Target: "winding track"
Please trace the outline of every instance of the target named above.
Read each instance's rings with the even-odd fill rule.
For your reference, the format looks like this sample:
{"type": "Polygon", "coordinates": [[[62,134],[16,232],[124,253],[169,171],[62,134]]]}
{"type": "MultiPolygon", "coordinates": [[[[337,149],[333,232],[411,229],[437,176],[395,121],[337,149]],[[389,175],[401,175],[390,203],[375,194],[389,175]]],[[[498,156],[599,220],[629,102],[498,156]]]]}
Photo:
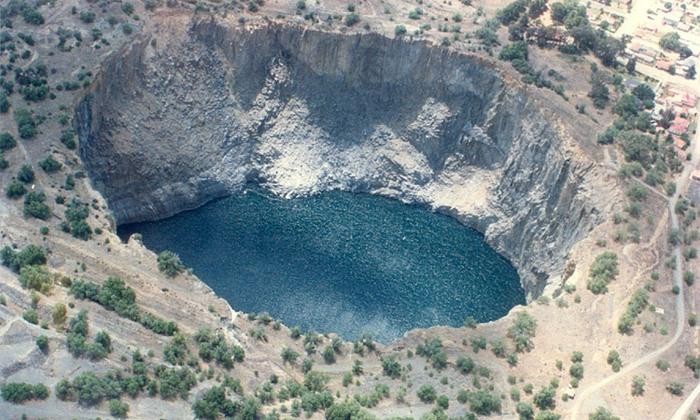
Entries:
{"type": "MultiPolygon", "coordinates": [[[[676,318],[676,327],[675,332],[671,339],[659,348],[632,362],[616,373],[606,377],[584,389],[578,396],[569,417],[574,420],[580,418],[579,413],[581,406],[587,397],[613,382],[628,374],[639,367],[654,360],[675,345],[684,332],[686,315],[685,310],[684,290],[682,278],[683,262],[680,245],[676,245],[672,251],[677,264],[672,276],[672,283],[679,288],[680,292],[675,296],[676,318]]],[[[693,142],[692,160],[685,167],[678,179],[678,185],[676,193],[668,201],[668,210],[670,217],[671,226],[674,230],[679,228],[678,218],[674,210],[681,193],[686,191],[690,178],[690,174],[696,167],[700,160],[700,131],[698,131],[693,142]]],[[[671,420],[681,420],[692,404],[700,394],[700,382],[677,410],[671,420]]]]}
{"type": "MultiPolygon", "coordinates": [[[[696,168],[700,159],[700,130],[696,130],[696,134],[693,143],[692,159],[691,164],[686,166],[687,172],[685,169],[683,173],[684,178],[681,180],[683,188],[679,188],[679,191],[686,188],[689,180],[689,173],[696,168]]],[[[671,420],[680,420],[684,419],[686,414],[694,402],[700,394],[700,381],[676,411],[671,418],[671,420]]],[[[694,299],[693,293],[690,299],[694,299]]],[[[676,220],[675,228],[678,225],[676,220]]],[[[674,213],[671,217],[675,217],[674,213]]],[[[682,293],[678,295],[682,297],[682,293]]]]}

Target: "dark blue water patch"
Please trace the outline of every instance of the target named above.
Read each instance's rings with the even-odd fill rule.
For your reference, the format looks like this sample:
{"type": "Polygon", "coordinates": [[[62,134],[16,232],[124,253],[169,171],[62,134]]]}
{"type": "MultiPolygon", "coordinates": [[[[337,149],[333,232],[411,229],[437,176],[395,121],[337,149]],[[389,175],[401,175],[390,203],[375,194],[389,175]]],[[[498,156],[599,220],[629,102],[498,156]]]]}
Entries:
{"type": "Polygon", "coordinates": [[[447,216],[434,213],[424,208],[377,196],[335,191],[304,198],[280,199],[260,189],[251,189],[160,221],[120,226],[119,233],[123,239],[137,232],[142,234],[144,244],[153,251],[172,250],[205,282],[237,310],[248,312],[267,312],[287,325],[320,332],[335,332],[347,339],[355,339],[366,332],[386,343],[413,328],[439,325],[461,326],[466,317],[472,316],[481,322],[497,319],[525,300],[517,273],[511,264],[486,244],[482,235],[447,216]]]}

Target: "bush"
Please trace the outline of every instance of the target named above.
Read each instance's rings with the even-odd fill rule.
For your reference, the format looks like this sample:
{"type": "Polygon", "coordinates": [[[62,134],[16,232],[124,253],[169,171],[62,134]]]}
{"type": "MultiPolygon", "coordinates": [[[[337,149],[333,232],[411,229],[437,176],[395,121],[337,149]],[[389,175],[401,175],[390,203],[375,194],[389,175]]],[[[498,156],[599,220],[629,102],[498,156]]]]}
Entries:
{"type": "Polygon", "coordinates": [[[588,95],[592,100],[595,107],[599,109],[603,109],[609,101],[609,90],[605,84],[600,76],[594,75],[591,81],[591,89],[588,95]]]}
{"type": "Polygon", "coordinates": [[[512,61],[516,59],[527,61],[528,59],[528,46],[526,42],[522,41],[518,41],[504,47],[499,54],[499,59],[507,61],[512,61]]]}
{"type": "Polygon", "coordinates": [[[8,98],[6,93],[4,91],[0,91],[0,113],[4,114],[8,112],[10,107],[10,102],[8,98]]]}
{"type": "Polygon", "coordinates": [[[634,376],[632,382],[632,386],[631,395],[636,396],[641,396],[644,394],[644,390],[645,382],[644,378],[639,376],[634,376]]]}
{"type": "Polygon", "coordinates": [[[62,379],[56,384],[55,389],[56,397],[62,401],[66,401],[75,399],[74,391],[70,382],[66,379],[62,379]]]}
{"type": "MultiPolygon", "coordinates": [[[[74,378],[70,387],[71,391],[77,398],[80,405],[87,406],[94,406],[98,404],[107,397],[108,389],[108,385],[107,381],[99,377],[94,372],[84,372],[74,378]]],[[[115,397],[121,394],[121,390],[115,392],[115,397]]],[[[62,394],[66,392],[63,389],[62,394]]],[[[58,385],[57,387],[57,395],[58,393],[58,385]]]]}
{"type": "Polygon", "coordinates": [[[700,356],[687,355],[685,359],[685,361],[684,365],[693,372],[695,378],[699,378],[700,376],[700,356]]]}
{"type": "Polygon", "coordinates": [[[0,259],[2,260],[2,264],[6,266],[16,273],[20,272],[21,268],[31,265],[41,265],[46,264],[46,254],[44,250],[36,245],[31,244],[26,246],[20,251],[16,252],[9,246],[4,247],[0,252],[0,259]]]}
{"type": "Polygon", "coordinates": [[[27,309],[27,310],[23,312],[23,319],[29,323],[37,325],[39,322],[39,317],[37,312],[33,309],[27,309]]]}
{"type": "Polygon", "coordinates": [[[47,220],[51,215],[50,209],[46,203],[46,195],[42,192],[32,191],[25,195],[24,206],[24,213],[25,217],[33,217],[42,220],[47,220]]]}
{"type": "Polygon", "coordinates": [[[572,378],[578,379],[579,380],[583,378],[584,372],[584,368],[582,364],[583,363],[577,362],[571,365],[569,372],[572,378]]]}
{"type": "Polygon", "coordinates": [[[519,312],[508,331],[508,337],[512,339],[515,345],[516,352],[530,351],[535,346],[531,339],[536,335],[537,322],[532,316],[525,312],[519,312]]]}
{"type": "Polygon", "coordinates": [[[591,266],[589,274],[588,287],[594,294],[601,294],[607,292],[607,286],[609,282],[615,278],[618,273],[618,267],[617,254],[607,251],[598,255],[591,266]]]}
{"type": "Polygon", "coordinates": [[[631,200],[636,201],[642,201],[646,199],[647,195],[647,190],[641,185],[635,182],[627,191],[627,195],[631,200]]]}
{"type": "Polygon", "coordinates": [[[516,0],[509,4],[505,7],[503,9],[499,9],[496,14],[496,17],[501,24],[506,26],[518,20],[523,13],[527,10],[528,2],[525,0],[516,0]]]}
{"type": "Polygon", "coordinates": [[[48,337],[44,335],[41,335],[37,337],[36,341],[35,341],[37,346],[43,353],[47,353],[49,349],[49,342],[48,337]]]}
{"type": "Polygon", "coordinates": [[[394,30],[395,36],[400,37],[406,34],[407,32],[407,30],[405,26],[403,25],[396,25],[394,30]]]}
{"type": "Polygon", "coordinates": [[[335,352],[332,347],[328,346],[326,347],[325,347],[322,353],[323,358],[326,364],[332,364],[336,362],[335,352]]]}
{"type": "Polygon", "coordinates": [[[556,404],[555,395],[555,388],[551,386],[547,386],[542,388],[539,392],[534,395],[533,401],[536,406],[542,410],[550,409],[554,409],[556,404]]]}
{"type": "Polygon", "coordinates": [[[281,357],[284,363],[288,363],[293,364],[295,363],[299,356],[299,353],[288,347],[284,347],[282,351],[281,352],[281,357]]]}
{"type": "Polygon", "coordinates": [[[27,191],[24,185],[20,182],[16,180],[12,180],[7,186],[5,190],[6,196],[11,199],[15,199],[20,197],[24,195],[27,191]]]}
{"type": "Polygon", "coordinates": [[[456,369],[461,373],[465,375],[469,374],[473,371],[475,367],[475,362],[470,358],[465,356],[461,356],[456,360],[455,365],[456,369]]]}
{"type": "Polygon", "coordinates": [[[53,323],[57,326],[62,326],[65,322],[67,318],[67,311],[66,306],[62,303],[57,303],[53,308],[52,313],[52,317],[53,323]]]}
{"type": "Polygon", "coordinates": [[[236,414],[237,406],[231,401],[226,398],[225,388],[220,386],[215,386],[204,392],[202,396],[193,403],[192,408],[196,419],[216,419],[222,416],[229,418],[236,414]]]}
{"type": "Polygon", "coordinates": [[[138,308],[135,302],[135,294],[133,290],[125,285],[124,281],[116,277],[110,277],[102,287],[92,282],[78,279],[72,282],[70,289],[70,293],[77,298],[91,300],[98,303],[107,309],[117,312],[121,316],[142,324],[145,328],[149,329],[158,334],[171,336],[178,330],[177,326],[174,322],[165,320],[146,312],[141,312],[138,308]]]}
{"type": "Polygon", "coordinates": [[[109,401],[109,407],[110,415],[114,417],[121,418],[126,418],[130,407],[128,404],[117,399],[113,399],[109,401]]]}
{"type": "Polygon", "coordinates": [[[501,409],[501,401],[498,396],[484,390],[478,390],[469,394],[469,403],[471,411],[477,414],[487,416],[493,413],[500,413],[501,409]]]}
{"type": "Polygon", "coordinates": [[[166,250],[161,252],[157,257],[158,269],[168,277],[174,277],[183,271],[184,271],[185,267],[182,263],[177,255],[171,251],[166,250]]]}
{"type": "Polygon", "coordinates": [[[519,420],[530,420],[534,419],[534,408],[530,404],[522,402],[518,402],[516,406],[516,411],[519,416],[519,420]]]}
{"type": "Polygon", "coordinates": [[[425,340],[423,344],[419,345],[416,349],[417,354],[426,358],[427,360],[432,362],[432,366],[437,369],[444,369],[447,365],[447,357],[442,348],[441,340],[437,338],[433,338],[429,340],[425,340]]]}
{"type": "Polygon", "coordinates": [[[30,165],[24,164],[20,169],[17,174],[17,179],[22,182],[26,184],[34,181],[35,177],[34,171],[30,165]]]}
{"type": "Polygon", "coordinates": [[[633,295],[632,298],[628,304],[625,312],[622,316],[618,324],[618,331],[622,334],[631,334],[634,322],[638,316],[648,305],[648,294],[646,290],[642,289],[638,289],[633,295]]]}
{"type": "Polygon", "coordinates": [[[345,24],[345,25],[350,27],[355,25],[356,24],[360,21],[360,16],[356,13],[353,12],[346,15],[344,20],[345,24]]]}
{"type": "Polygon", "coordinates": [[[666,385],[666,390],[670,393],[675,396],[678,396],[683,395],[684,387],[684,385],[678,382],[672,382],[666,385]]]}
{"type": "Polygon", "coordinates": [[[610,350],[607,357],[607,362],[611,367],[614,372],[619,372],[622,366],[622,362],[619,353],[615,350],[610,350]]]}
{"type": "Polygon", "coordinates": [[[73,131],[71,130],[64,130],[61,134],[60,139],[61,143],[63,143],[68,149],[73,150],[77,147],[77,144],[75,140],[75,135],[73,131]]]}
{"type": "Polygon", "coordinates": [[[76,358],[81,356],[87,351],[87,344],[86,342],[89,329],[87,317],[87,311],[81,310],[77,315],[70,320],[68,332],[66,339],[66,344],[69,352],[76,358]]]}
{"type": "Polygon", "coordinates": [[[22,11],[22,16],[24,21],[28,24],[35,25],[35,26],[42,25],[44,21],[43,15],[37,10],[26,5],[22,11]]]}
{"type": "Polygon", "coordinates": [[[205,361],[215,360],[220,365],[228,369],[233,368],[234,362],[241,362],[244,358],[244,352],[242,348],[236,345],[228,345],[222,333],[214,333],[207,329],[201,329],[193,337],[199,348],[199,356],[205,361]]]}
{"type": "Polygon", "coordinates": [[[4,133],[0,133],[0,151],[6,151],[16,147],[17,143],[13,136],[10,133],[6,132],[2,132],[4,133]]]}
{"type": "Polygon", "coordinates": [[[134,7],[132,3],[126,2],[124,3],[123,3],[121,8],[124,13],[128,15],[130,15],[133,13],[134,9],[134,7]]]}
{"type": "Polygon", "coordinates": [[[343,402],[333,404],[325,411],[325,418],[328,420],[368,420],[374,418],[366,411],[354,400],[347,400],[343,402]]]}
{"type": "Polygon", "coordinates": [[[50,156],[39,162],[39,165],[45,172],[49,174],[54,173],[61,169],[62,165],[57,161],[50,156]]]}
{"type": "Polygon", "coordinates": [[[589,420],[620,420],[620,418],[612,415],[608,410],[603,407],[598,407],[593,413],[589,414],[589,420]]]}
{"type": "Polygon", "coordinates": [[[436,400],[437,396],[435,389],[431,385],[425,384],[418,389],[417,394],[418,398],[424,403],[432,403],[436,400]]]}
{"type": "Polygon", "coordinates": [[[35,399],[44,400],[49,397],[50,391],[44,384],[34,384],[11,382],[0,386],[0,394],[5,401],[16,404],[21,404],[29,400],[35,399]]]}
{"type": "Polygon", "coordinates": [[[161,366],[156,373],[159,379],[159,388],[160,394],[163,399],[172,399],[178,396],[183,399],[187,399],[189,392],[196,384],[197,380],[193,372],[186,368],[166,368],[161,366]]]}
{"type": "Polygon", "coordinates": [[[34,137],[37,133],[36,121],[34,119],[30,111],[25,108],[20,108],[15,111],[14,116],[18,129],[19,134],[22,139],[30,139],[34,137]]]}
{"type": "Polygon", "coordinates": [[[81,11],[79,15],[79,19],[84,23],[89,24],[94,22],[96,17],[95,13],[91,11],[81,11]]]}
{"type": "Polygon", "coordinates": [[[647,165],[651,163],[655,154],[657,147],[654,139],[650,136],[638,133],[637,131],[621,131],[618,138],[622,146],[625,157],[628,161],[635,161],[640,163],[643,165],[647,165]]]}
{"type": "Polygon", "coordinates": [[[86,240],[90,238],[92,231],[86,220],[89,215],[89,206],[74,198],[66,209],[64,213],[68,223],[64,225],[64,230],[70,232],[72,236],[82,240],[86,240]]]}
{"type": "Polygon", "coordinates": [[[386,357],[382,357],[381,360],[383,371],[384,374],[392,379],[396,379],[400,378],[402,369],[401,365],[396,359],[396,357],[392,356],[388,356],[386,357]]]}
{"type": "Polygon", "coordinates": [[[53,283],[53,278],[44,266],[34,265],[26,265],[20,269],[19,281],[22,286],[27,289],[34,290],[47,294],[53,283]]]}

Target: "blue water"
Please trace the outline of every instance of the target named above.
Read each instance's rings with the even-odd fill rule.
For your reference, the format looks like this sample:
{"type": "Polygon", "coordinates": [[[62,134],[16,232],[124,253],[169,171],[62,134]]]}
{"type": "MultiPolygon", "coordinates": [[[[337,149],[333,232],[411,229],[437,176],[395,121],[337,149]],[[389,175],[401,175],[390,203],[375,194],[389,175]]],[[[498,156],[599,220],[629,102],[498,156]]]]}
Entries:
{"type": "Polygon", "coordinates": [[[287,325],[320,332],[336,332],[346,339],[355,339],[365,332],[386,343],[413,328],[437,325],[460,326],[468,315],[482,322],[499,318],[515,305],[525,302],[517,273],[509,263],[486,244],[479,233],[458,223],[453,218],[383,197],[343,192],[330,192],[306,198],[279,199],[260,189],[251,189],[161,221],[126,225],[118,229],[123,239],[136,232],[142,233],[144,245],[155,251],[172,250],[205,282],[236,309],[248,312],[267,312],[287,325]]]}

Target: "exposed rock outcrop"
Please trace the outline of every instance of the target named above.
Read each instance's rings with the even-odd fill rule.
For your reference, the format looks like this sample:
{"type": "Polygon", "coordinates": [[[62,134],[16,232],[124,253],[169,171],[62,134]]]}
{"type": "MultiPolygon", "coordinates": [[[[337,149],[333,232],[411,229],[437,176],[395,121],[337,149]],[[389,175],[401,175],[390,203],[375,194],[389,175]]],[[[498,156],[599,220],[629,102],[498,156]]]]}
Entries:
{"type": "Polygon", "coordinates": [[[487,241],[516,265],[529,296],[537,296],[549,280],[561,274],[568,250],[605,216],[615,189],[602,188],[599,170],[551,113],[519,84],[505,81],[490,62],[416,42],[393,39],[374,34],[346,35],[272,25],[253,29],[235,28],[214,20],[195,21],[189,27],[158,32],[157,38],[142,39],[107,60],[90,94],[77,107],[75,121],[80,140],[80,153],[96,188],[104,194],[118,223],[164,218],[240,189],[248,181],[260,182],[280,195],[308,194],[331,189],[364,191],[427,204],[451,214],[484,233],[487,241]]]}

